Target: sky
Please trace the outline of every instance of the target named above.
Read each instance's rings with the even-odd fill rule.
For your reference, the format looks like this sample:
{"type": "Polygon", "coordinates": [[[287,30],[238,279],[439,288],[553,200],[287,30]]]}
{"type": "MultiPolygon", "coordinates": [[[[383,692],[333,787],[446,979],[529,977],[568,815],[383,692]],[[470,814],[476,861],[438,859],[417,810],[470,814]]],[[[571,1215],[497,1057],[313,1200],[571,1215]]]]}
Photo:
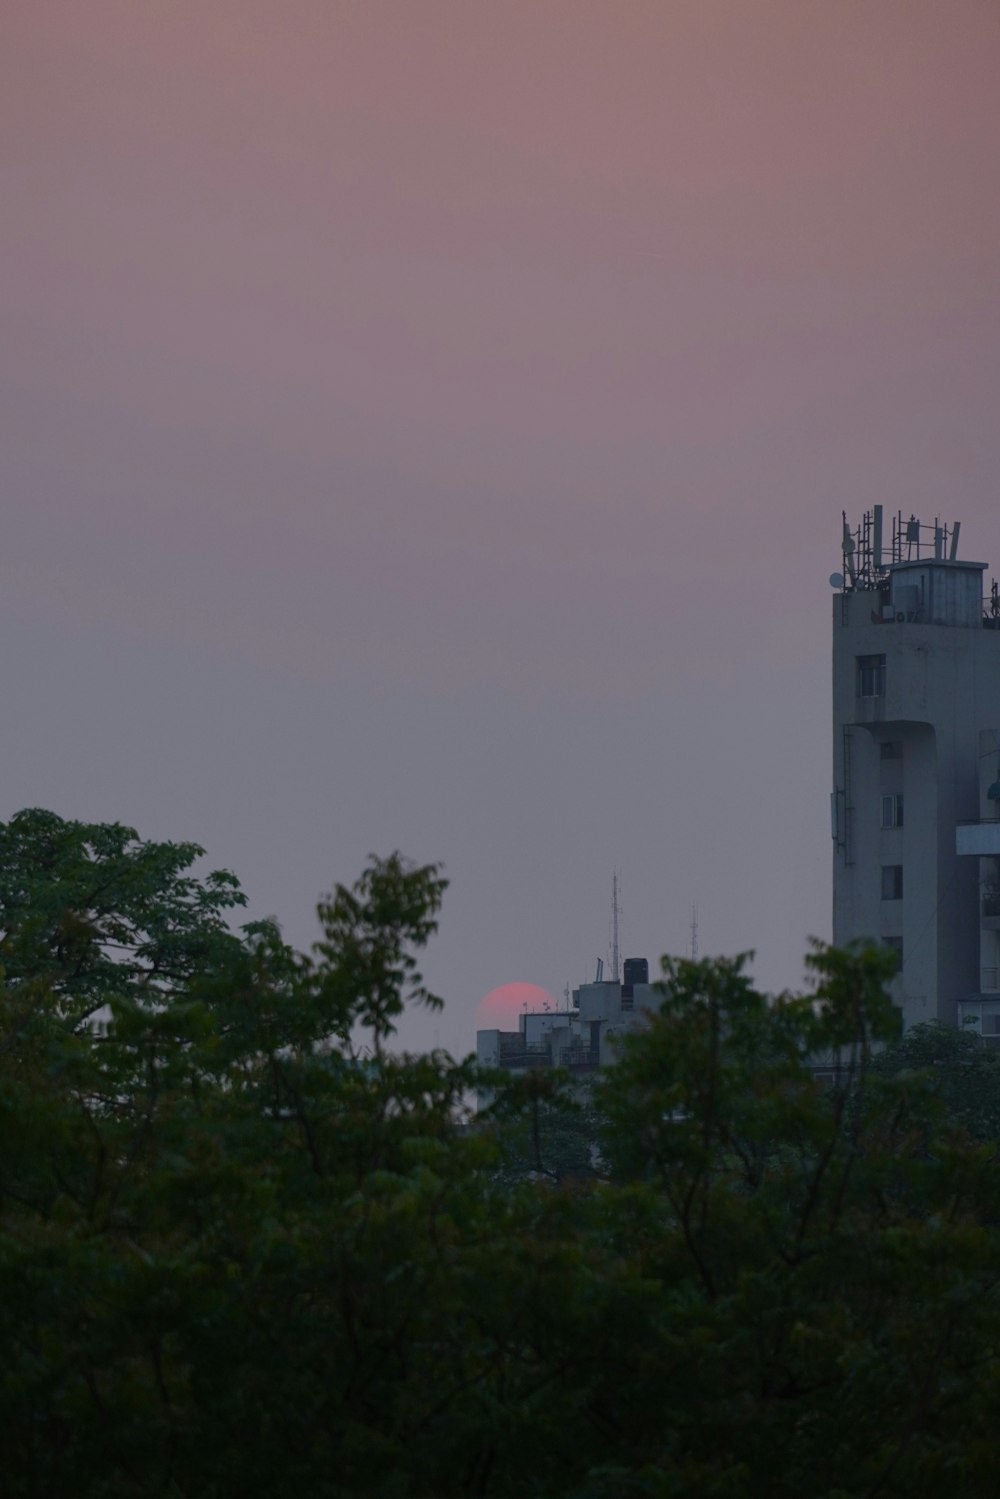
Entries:
{"type": "Polygon", "coordinates": [[[316,938],[315,900],[378,852],[443,863],[452,885],[423,971],[447,1009],[404,1021],[402,1044],[472,1050],[476,1004],[497,985],[526,981],[560,996],[608,957],[612,872],[620,873],[623,953],[651,958],[689,949],[694,905],[702,954],[755,950],[754,975],[767,990],[800,986],[809,935],[830,936],[830,573],[839,568],[841,510],[855,521],[873,504],[962,523],[962,555],[1000,565],[998,378],[1000,374],[1000,7],[990,0],[250,0],[6,0],[0,15],[0,818],[34,804],[73,818],[127,822],[149,838],[195,839],[244,882],[253,915],[275,914],[299,946],[316,938]]]}

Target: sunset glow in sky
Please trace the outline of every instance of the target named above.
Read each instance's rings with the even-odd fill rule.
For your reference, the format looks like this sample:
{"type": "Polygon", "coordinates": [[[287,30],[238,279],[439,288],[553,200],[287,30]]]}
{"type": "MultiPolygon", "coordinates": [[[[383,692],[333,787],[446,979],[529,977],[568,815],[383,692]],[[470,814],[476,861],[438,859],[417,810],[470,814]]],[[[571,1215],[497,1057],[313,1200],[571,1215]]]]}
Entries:
{"type": "Polygon", "coordinates": [[[444,861],[453,885],[425,973],[449,1007],[404,1029],[407,1043],[470,1050],[479,998],[516,975],[560,994],[606,954],[611,870],[622,871],[624,948],[650,958],[687,946],[691,902],[698,904],[702,951],[758,950],[757,975],[768,988],[800,983],[807,934],[829,933],[829,592],[843,508],[855,516],[873,503],[961,522],[965,553],[1000,567],[999,304],[1000,8],[990,0],[504,0],[7,0],[0,17],[3,351],[0,816],[39,803],[68,816],[126,820],[151,837],[195,838],[244,879],[255,914],[277,913],[296,942],[313,939],[312,903],[333,881],[353,879],[371,849],[444,861]]]}
{"type": "Polygon", "coordinates": [[[475,1023],[477,1029],[498,1029],[510,1031],[518,1031],[521,1014],[528,1012],[535,1013],[566,1008],[565,1001],[561,1007],[555,998],[543,988],[534,984],[514,981],[494,988],[481,1000],[476,1010],[475,1023]]]}

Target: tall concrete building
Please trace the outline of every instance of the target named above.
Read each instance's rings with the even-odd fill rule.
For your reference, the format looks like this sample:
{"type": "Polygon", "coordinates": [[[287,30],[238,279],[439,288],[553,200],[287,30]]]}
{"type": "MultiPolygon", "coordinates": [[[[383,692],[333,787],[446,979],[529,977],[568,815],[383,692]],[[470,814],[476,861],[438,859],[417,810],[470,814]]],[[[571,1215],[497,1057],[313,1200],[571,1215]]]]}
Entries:
{"type": "Polygon", "coordinates": [[[996,728],[1000,727],[1000,611],[995,584],[984,602],[985,564],[958,558],[959,528],[895,515],[885,524],[882,507],[876,505],[853,531],[844,517],[843,572],[833,575],[833,789],[831,811],[834,852],[833,940],[836,944],[872,937],[894,948],[900,961],[896,987],[906,1026],[934,1019],[950,1024],[981,1020],[984,993],[993,992],[1000,1015],[999,952],[995,930],[983,927],[987,882],[1000,872],[1000,824],[981,830],[993,807],[986,794],[998,777],[996,728]]]}

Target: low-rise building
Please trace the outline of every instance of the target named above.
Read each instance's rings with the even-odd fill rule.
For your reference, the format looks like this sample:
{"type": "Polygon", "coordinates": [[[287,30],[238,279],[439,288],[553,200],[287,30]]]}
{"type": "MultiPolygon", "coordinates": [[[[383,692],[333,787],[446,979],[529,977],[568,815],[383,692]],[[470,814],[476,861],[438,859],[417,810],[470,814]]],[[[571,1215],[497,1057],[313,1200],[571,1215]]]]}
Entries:
{"type": "Polygon", "coordinates": [[[486,1029],[477,1031],[477,1060],[484,1065],[518,1070],[559,1067],[576,1074],[585,1074],[614,1061],[616,1038],[643,1025],[648,1012],[658,1007],[661,998],[649,980],[649,967],[647,959],[625,959],[622,981],[598,979],[573,991],[569,1009],[521,1013],[517,1031],[486,1029]]]}

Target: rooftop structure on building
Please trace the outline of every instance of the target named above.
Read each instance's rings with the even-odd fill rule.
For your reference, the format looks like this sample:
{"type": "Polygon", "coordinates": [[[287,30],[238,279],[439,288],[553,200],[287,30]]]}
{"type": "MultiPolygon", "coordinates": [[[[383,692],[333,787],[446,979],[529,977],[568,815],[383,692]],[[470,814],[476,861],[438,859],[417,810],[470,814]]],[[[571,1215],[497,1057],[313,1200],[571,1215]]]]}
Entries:
{"type": "Polygon", "coordinates": [[[624,960],[622,978],[603,979],[603,964],[598,964],[598,977],[574,990],[568,1009],[521,1013],[517,1031],[490,1029],[477,1031],[477,1057],[480,1064],[516,1070],[562,1067],[577,1075],[592,1072],[614,1060],[615,1042],[623,1034],[644,1026],[646,1014],[657,1006],[659,999],[649,980],[648,960],[632,958],[624,960]]]}
{"type": "Polygon", "coordinates": [[[874,938],[894,948],[900,962],[895,991],[907,1026],[932,1019],[951,1024],[969,1023],[1000,1041],[1000,788],[1000,603],[996,583],[984,591],[986,564],[959,557],[960,525],[889,516],[876,505],[853,531],[844,516],[841,572],[834,574],[833,627],[833,942],[874,938]]]}

